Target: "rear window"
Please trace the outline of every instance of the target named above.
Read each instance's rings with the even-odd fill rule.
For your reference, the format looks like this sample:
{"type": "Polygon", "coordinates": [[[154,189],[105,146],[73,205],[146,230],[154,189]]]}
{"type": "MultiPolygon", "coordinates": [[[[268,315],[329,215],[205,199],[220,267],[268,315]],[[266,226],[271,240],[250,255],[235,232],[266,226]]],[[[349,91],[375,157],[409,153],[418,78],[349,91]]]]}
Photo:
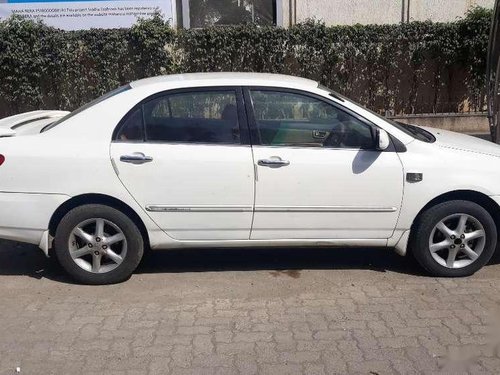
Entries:
{"type": "Polygon", "coordinates": [[[131,89],[131,85],[127,84],[109,92],[94,100],[82,106],[56,121],[48,125],[41,130],[42,133],[49,130],[78,114],[85,110],[90,108],[95,105],[105,100],[130,89],[131,89]]]}

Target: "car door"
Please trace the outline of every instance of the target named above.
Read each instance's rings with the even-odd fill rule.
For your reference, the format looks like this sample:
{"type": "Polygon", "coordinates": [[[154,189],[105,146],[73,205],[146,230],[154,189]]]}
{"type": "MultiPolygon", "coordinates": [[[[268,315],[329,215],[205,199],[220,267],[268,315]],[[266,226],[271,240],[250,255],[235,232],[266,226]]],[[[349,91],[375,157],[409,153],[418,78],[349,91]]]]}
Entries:
{"type": "Polygon", "coordinates": [[[399,212],[403,190],[403,168],[395,150],[380,152],[375,149],[375,127],[355,114],[325,98],[301,91],[275,88],[245,88],[245,96],[251,129],[256,175],[255,211],[251,239],[381,239],[390,237],[394,230],[399,212]]]}
{"type": "Polygon", "coordinates": [[[254,191],[254,173],[251,149],[248,143],[248,130],[245,117],[242,110],[241,89],[232,87],[215,87],[177,90],[159,93],[143,101],[129,112],[118,126],[111,147],[111,157],[121,181],[135,199],[158,225],[174,239],[184,240],[248,239],[252,222],[254,191]]]}

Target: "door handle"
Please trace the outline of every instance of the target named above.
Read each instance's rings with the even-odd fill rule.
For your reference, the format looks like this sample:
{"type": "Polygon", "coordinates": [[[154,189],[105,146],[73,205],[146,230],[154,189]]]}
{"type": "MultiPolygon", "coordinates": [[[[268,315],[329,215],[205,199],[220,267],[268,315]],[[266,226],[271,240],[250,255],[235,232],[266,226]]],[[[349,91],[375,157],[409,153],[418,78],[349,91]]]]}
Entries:
{"type": "Polygon", "coordinates": [[[315,139],[319,139],[323,140],[324,139],[327,137],[328,133],[327,131],[317,130],[313,130],[312,133],[312,137],[315,139]]]}
{"type": "Polygon", "coordinates": [[[133,153],[128,155],[124,155],[120,156],[120,161],[123,162],[135,164],[141,164],[153,161],[153,159],[151,156],[147,156],[143,153],[139,152],[135,152],[133,153]]]}
{"type": "Polygon", "coordinates": [[[272,157],[268,159],[262,159],[258,160],[258,165],[261,166],[276,167],[274,168],[285,166],[287,166],[291,163],[287,160],[283,160],[279,157],[272,157]]]}

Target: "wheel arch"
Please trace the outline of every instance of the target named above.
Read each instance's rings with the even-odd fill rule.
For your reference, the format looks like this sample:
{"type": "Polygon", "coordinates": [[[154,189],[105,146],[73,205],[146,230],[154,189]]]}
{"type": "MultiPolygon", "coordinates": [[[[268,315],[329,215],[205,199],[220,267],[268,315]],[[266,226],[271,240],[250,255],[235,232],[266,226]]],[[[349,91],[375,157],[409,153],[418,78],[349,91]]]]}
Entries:
{"type": "Polygon", "coordinates": [[[122,201],[116,198],[103,194],[91,193],[93,194],[84,194],[73,197],[66,201],[58,207],[52,215],[49,222],[49,235],[54,236],[58,226],[63,217],[71,210],[77,207],[87,204],[100,204],[109,206],[118,210],[127,215],[138,227],[145,241],[145,248],[149,247],[149,235],[144,223],[137,213],[128,205],[122,201]]]}
{"type": "Polygon", "coordinates": [[[395,252],[403,256],[411,252],[411,244],[415,235],[415,228],[419,219],[426,210],[440,203],[456,200],[463,200],[476,203],[485,209],[492,217],[496,227],[499,239],[500,241],[500,207],[495,201],[485,194],[474,190],[454,190],[439,195],[430,200],[425,206],[423,206],[413,220],[410,229],[404,232],[399,240],[395,245],[395,252]]]}
{"type": "Polygon", "coordinates": [[[481,206],[486,209],[495,221],[498,230],[499,224],[498,220],[500,219],[500,206],[491,198],[487,195],[483,193],[477,191],[471,190],[456,190],[454,191],[446,192],[434,198],[425,205],[419,212],[415,218],[413,222],[412,227],[414,226],[421,214],[431,207],[444,202],[454,200],[464,200],[473,202],[481,206]]]}
{"type": "MultiPolygon", "coordinates": [[[[419,219],[424,212],[435,205],[452,200],[463,200],[472,202],[477,204],[484,208],[492,217],[495,223],[498,235],[500,240],[500,206],[486,194],[472,190],[456,190],[454,191],[446,192],[432,199],[419,211],[412,223],[410,231],[409,241],[408,245],[410,244],[415,233],[415,227],[419,219]]],[[[410,246],[407,246],[407,251],[410,251],[410,246]]]]}

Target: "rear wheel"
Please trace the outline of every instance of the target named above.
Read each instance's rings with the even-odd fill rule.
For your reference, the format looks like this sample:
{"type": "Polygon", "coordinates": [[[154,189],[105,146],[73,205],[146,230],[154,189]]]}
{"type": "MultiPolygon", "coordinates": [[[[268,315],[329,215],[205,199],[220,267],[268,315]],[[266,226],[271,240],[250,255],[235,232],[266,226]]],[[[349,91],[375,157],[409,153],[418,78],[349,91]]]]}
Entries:
{"type": "Polygon", "coordinates": [[[135,223],[120,211],[105,205],[90,204],[78,207],[68,212],[63,218],[57,228],[55,239],[55,253],[60,264],[75,280],[87,284],[108,284],[120,282],[129,278],[141,260],[143,253],[143,238],[135,223]]]}
{"type": "Polygon", "coordinates": [[[421,215],[416,225],[412,243],[413,254],[417,261],[432,275],[453,277],[466,276],[473,274],[487,263],[493,254],[497,243],[497,232],[495,224],[490,214],[482,207],[474,202],[456,200],[439,204],[430,208],[421,215]]]}

